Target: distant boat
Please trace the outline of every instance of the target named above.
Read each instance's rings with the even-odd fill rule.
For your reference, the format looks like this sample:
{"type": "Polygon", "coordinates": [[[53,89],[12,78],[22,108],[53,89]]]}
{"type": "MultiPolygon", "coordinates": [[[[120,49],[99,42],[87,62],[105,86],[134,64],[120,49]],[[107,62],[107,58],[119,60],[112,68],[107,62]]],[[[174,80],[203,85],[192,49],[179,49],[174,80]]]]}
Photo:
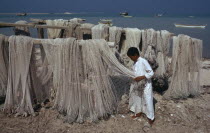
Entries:
{"type": "Polygon", "coordinates": [[[132,16],[122,16],[128,18],[134,17],[132,16]]]}
{"type": "Polygon", "coordinates": [[[206,29],[204,28],[208,25],[192,25],[178,24],[173,24],[177,27],[190,28],[201,28],[206,29]]]}
{"type": "Polygon", "coordinates": [[[122,16],[128,16],[128,12],[124,12],[119,14],[122,16]]]}
{"type": "Polygon", "coordinates": [[[162,14],[155,14],[155,17],[162,17],[164,15],[162,14]]]}
{"type": "Polygon", "coordinates": [[[18,13],[15,15],[20,16],[26,16],[28,14],[26,13],[18,13]]]}
{"type": "Polygon", "coordinates": [[[189,16],[190,18],[194,18],[194,16],[189,16]]]}
{"type": "Polygon", "coordinates": [[[67,12],[63,13],[66,14],[71,14],[73,13],[67,12]]]}
{"type": "Polygon", "coordinates": [[[157,17],[162,17],[164,15],[162,14],[157,14],[157,17]]]}
{"type": "Polygon", "coordinates": [[[119,14],[122,16],[128,16],[128,12],[123,12],[119,14]]]}

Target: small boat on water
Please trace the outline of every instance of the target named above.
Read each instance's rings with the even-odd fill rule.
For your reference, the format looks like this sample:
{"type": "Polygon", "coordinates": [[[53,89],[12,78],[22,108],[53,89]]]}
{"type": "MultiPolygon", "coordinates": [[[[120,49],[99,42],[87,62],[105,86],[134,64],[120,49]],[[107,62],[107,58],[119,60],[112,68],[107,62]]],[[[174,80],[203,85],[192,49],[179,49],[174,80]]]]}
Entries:
{"type": "Polygon", "coordinates": [[[155,17],[162,17],[164,15],[162,14],[156,14],[155,17]]]}
{"type": "Polygon", "coordinates": [[[130,16],[129,17],[128,12],[124,12],[119,14],[123,17],[130,18],[134,16],[130,16]]]}
{"type": "Polygon", "coordinates": [[[157,13],[159,14],[155,14],[154,17],[162,17],[166,14],[164,13],[157,13]]]}
{"type": "Polygon", "coordinates": [[[119,14],[122,16],[128,16],[128,12],[124,12],[119,14]]]}
{"type": "Polygon", "coordinates": [[[20,16],[26,16],[28,14],[26,13],[18,13],[15,15],[20,16]]]}
{"type": "Polygon", "coordinates": [[[162,14],[157,14],[157,17],[162,17],[164,15],[162,14]]]}
{"type": "Polygon", "coordinates": [[[122,17],[129,18],[134,17],[132,16],[124,16],[122,17]]]}
{"type": "Polygon", "coordinates": [[[71,14],[73,13],[67,12],[63,13],[66,14],[71,14]]]}
{"type": "Polygon", "coordinates": [[[206,29],[204,28],[208,25],[193,25],[179,24],[174,24],[176,28],[177,27],[188,28],[201,28],[206,29]]]}

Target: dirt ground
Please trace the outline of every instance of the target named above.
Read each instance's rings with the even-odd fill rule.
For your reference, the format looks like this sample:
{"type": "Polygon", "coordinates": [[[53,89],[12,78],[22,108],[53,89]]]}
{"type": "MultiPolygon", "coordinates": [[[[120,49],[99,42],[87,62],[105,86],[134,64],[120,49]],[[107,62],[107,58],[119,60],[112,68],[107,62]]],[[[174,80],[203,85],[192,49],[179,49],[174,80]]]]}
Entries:
{"type": "Polygon", "coordinates": [[[139,119],[133,120],[129,114],[120,114],[111,116],[108,120],[102,120],[97,123],[89,123],[87,122],[83,124],[73,123],[75,124],[64,123],[59,114],[55,110],[49,109],[42,109],[37,116],[21,117],[16,118],[12,115],[13,116],[6,116],[2,113],[0,113],[0,132],[3,133],[138,133],[140,132],[157,133],[209,133],[210,131],[210,103],[209,105],[210,97],[210,93],[206,93],[196,98],[188,98],[187,100],[171,101],[166,101],[161,98],[163,97],[155,93],[155,99],[158,101],[155,105],[155,117],[156,119],[152,127],[147,126],[145,116],[139,119]]]}
{"type": "MultiPolygon", "coordinates": [[[[163,100],[162,96],[156,93],[154,94],[155,104],[155,121],[152,127],[148,126],[145,116],[135,120],[131,118],[130,113],[113,115],[107,120],[102,120],[97,123],[90,123],[86,122],[82,124],[75,123],[73,124],[66,123],[62,120],[62,116],[58,114],[55,110],[44,108],[43,107],[37,116],[19,117],[14,117],[14,115],[7,116],[0,111],[0,133],[141,133],[142,132],[155,133],[210,133],[210,69],[210,61],[204,61],[203,66],[201,77],[201,83],[204,87],[202,93],[199,97],[194,98],[190,98],[183,100],[171,101],[173,100],[163,100]]],[[[2,109],[3,105],[0,105],[2,109]]]]}

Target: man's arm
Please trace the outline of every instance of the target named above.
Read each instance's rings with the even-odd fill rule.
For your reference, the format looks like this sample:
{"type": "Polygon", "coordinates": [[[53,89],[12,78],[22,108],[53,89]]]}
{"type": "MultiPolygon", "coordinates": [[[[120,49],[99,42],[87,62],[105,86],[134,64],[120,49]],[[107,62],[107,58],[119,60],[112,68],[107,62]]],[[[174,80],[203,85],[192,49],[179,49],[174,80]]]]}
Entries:
{"type": "Polygon", "coordinates": [[[137,76],[139,77],[135,77],[134,79],[137,83],[138,82],[146,78],[145,76],[137,76]]]}
{"type": "Polygon", "coordinates": [[[154,74],[154,73],[150,65],[147,60],[144,60],[144,63],[146,72],[145,76],[147,79],[151,79],[154,74]]]}

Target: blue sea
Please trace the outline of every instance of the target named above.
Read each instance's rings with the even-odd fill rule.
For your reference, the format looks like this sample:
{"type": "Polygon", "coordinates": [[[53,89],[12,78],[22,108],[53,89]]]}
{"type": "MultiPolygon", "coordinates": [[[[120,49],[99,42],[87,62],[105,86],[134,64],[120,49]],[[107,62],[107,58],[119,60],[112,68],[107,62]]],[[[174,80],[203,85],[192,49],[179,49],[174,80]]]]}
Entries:
{"type": "MultiPolygon", "coordinates": [[[[137,14],[131,18],[126,18],[122,17],[117,14],[97,13],[80,13],[76,14],[29,14],[25,16],[7,15],[0,15],[0,22],[15,22],[19,20],[23,20],[30,21],[30,18],[45,19],[69,19],[77,17],[80,18],[86,19],[86,22],[90,23],[97,24],[100,19],[112,19],[113,23],[114,26],[135,28],[144,29],[152,28],[156,30],[167,30],[172,33],[176,35],[181,34],[185,34],[190,36],[194,38],[197,38],[203,40],[203,57],[208,58],[210,58],[210,16],[195,16],[192,18],[186,15],[187,16],[168,16],[156,17],[147,15],[143,16],[137,14]],[[205,24],[209,25],[204,29],[200,29],[176,28],[173,23],[188,24],[201,25],[205,24]]],[[[0,34],[9,35],[13,35],[14,33],[12,28],[0,28],[0,34]]],[[[36,29],[31,29],[32,36],[36,38],[36,29]]]]}

